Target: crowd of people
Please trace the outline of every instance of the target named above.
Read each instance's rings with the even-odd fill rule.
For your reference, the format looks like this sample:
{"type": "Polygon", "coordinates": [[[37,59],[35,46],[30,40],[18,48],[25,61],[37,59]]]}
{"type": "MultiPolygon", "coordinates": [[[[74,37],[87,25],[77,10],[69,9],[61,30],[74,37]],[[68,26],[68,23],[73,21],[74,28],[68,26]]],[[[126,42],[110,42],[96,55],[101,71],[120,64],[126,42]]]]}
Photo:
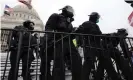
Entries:
{"type": "Polygon", "coordinates": [[[40,38],[39,39],[38,34],[33,32],[35,23],[29,20],[23,22],[23,25],[17,26],[14,29],[9,36],[9,38],[7,42],[9,46],[9,51],[11,52],[10,57],[11,68],[9,72],[8,80],[15,80],[15,70],[18,74],[18,70],[17,66],[19,65],[20,60],[22,60],[22,74],[23,80],[32,80],[32,79],[30,75],[30,67],[32,62],[35,58],[33,54],[35,52],[37,56],[38,59],[40,55],[41,62],[40,69],[40,80],[65,80],[65,70],[66,64],[69,71],[70,70],[72,74],[72,80],[91,80],[89,76],[92,72],[92,68],[96,71],[92,74],[94,75],[94,79],[92,80],[104,80],[105,75],[104,77],[105,70],[109,78],[107,79],[110,80],[123,80],[123,78],[126,80],[133,80],[133,69],[131,61],[131,53],[128,49],[128,45],[126,42],[125,38],[128,34],[126,30],[127,29],[118,29],[117,33],[103,34],[101,31],[98,25],[97,24],[99,21],[100,15],[96,12],[92,12],[89,16],[89,20],[84,22],[78,28],[74,28],[72,24],[74,20],[74,10],[71,6],[68,6],[68,5],[61,9],[62,11],[63,12],[59,14],[55,13],[51,15],[46,23],[45,27],[45,31],[46,33],[40,38]],[[79,47],[83,47],[84,60],[82,63],[82,58],[79,53],[77,49],[79,47]],[[115,68],[112,59],[115,61],[115,65],[117,66],[117,71],[115,68]],[[120,51],[117,47],[119,44],[122,50],[120,53],[120,51]],[[51,72],[51,62],[53,59],[53,67],[51,72]],[[74,34],[69,34],[67,33],[76,33],[74,34]],[[60,32],[62,33],[57,33],[60,32]],[[68,34],[63,34],[66,33],[68,34]],[[83,35],[78,35],[81,34],[83,35]]]}

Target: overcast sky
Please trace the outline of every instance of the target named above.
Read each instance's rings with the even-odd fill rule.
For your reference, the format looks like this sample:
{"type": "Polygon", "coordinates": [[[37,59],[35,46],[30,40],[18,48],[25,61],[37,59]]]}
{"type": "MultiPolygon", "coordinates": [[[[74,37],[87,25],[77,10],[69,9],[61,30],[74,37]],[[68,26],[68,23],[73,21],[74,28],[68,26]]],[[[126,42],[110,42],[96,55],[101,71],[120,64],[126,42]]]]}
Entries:
{"type": "MultiPolygon", "coordinates": [[[[74,26],[77,27],[85,21],[89,19],[88,15],[92,12],[94,11],[99,13],[101,16],[100,22],[98,23],[103,33],[117,32],[116,31],[116,29],[120,28],[124,28],[128,29],[129,34],[133,36],[133,27],[129,26],[128,21],[127,19],[130,14],[133,10],[133,8],[131,8],[129,4],[125,3],[124,0],[32,0],[32,4],[34,9],[36,10],[44,24],[45,24],[49,16],[53,13],[60,13],[59,9],[66,5],[70,5],[74,8],[75,12],[75,21],[73,23],[74,26]]],[[[3,10],[5,5],[6,4],[12,7],[16,6],[17,4],[21,4],[16,0],[0,0],[1,6],[0,14],[2,15],[3,14],[3,10]]]]}

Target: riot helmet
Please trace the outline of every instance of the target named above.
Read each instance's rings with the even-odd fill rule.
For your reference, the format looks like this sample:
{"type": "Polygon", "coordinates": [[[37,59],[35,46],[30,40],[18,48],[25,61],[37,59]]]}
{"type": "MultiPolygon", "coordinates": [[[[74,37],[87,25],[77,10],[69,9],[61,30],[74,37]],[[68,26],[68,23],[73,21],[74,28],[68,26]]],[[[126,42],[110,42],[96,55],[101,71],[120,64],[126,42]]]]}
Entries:
{"type": "Polygon", "coordinates": [[[99,21],[100,16],[99,13],[95,12],[93,12],[89,15],[87,15],[91,17],[90,18],[89,20],[93,22],[98,23],[99,21]]]}
{"type": "Polygon", "coordinates": [[[67,5],[66,7],[65,5],[65,7],[60,10],[62,10],[62,14],[63,14],[67,17],[68,17],[72,18],[74,15],[74,10],[72,6],[67,5]]]}

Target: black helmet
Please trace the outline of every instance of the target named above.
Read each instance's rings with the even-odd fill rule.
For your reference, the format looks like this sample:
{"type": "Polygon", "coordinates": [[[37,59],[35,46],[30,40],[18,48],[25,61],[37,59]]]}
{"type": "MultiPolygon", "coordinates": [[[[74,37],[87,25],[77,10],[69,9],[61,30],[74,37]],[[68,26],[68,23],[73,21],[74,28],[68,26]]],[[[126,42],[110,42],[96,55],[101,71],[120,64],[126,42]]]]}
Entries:
{"type": "Polygon", "coordinates": [[[87,16],[94,17],[100,18],[100,17],[99,13],[95,12],[93,12],[89,15],[87,16]]]}
{"type": "Polygon", "coordinates": [[[63,14],[64,13],[69,17],[73,17],[74,15],[74,10],[72,6],[66,5],[68,6],[66,6],[59,10],[62,10],[63,14]]]}
{"type": "Polygon", "coordinates": [[[23,22],[23,26],[29,29],[30,30],[34,30],[34,27],[32,27],[36,24],[30,20],[27,20],[23,22]],[[33,26],[30,25],[31,23],[32,25],[33,26]]]}
{"type": "Polygon", "coordinates": [[[22,23],[24,24],[22,25],[27,26],[27,24],[33,23],[31,24],[35,25],[34,22],[31,21],[31,20],[27,20],[22,23]]]}
{"type": "Polygon", "coordinates": [[[126,32],[126,29],[125,28],[121,28],[116,30],[118,30],[118,32],[126,32]]]}
{"type": "Polygon", "coordinates": [[[87,16],[90,16],[89,21],[91,21],[95,23],[98,23],[99,21],[100,16],[99,13],[95,12],[93,12],[89,15],[87,16]]]}
{"type": "Polygon", "coordinates": [[[117,29],[117,33],[119,33],[122,34],[120,33],[128,35],[128,33],[126,29],[124,28],[119,28],[121,29],[117,29]]]}

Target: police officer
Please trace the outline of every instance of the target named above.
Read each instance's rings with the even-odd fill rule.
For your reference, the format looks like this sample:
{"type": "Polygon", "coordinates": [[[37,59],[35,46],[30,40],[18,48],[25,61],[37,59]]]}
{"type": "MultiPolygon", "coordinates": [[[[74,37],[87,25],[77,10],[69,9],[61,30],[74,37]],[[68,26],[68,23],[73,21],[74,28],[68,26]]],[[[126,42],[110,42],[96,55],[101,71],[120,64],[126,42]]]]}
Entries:
{"type": "MultiPolygon", "coordinates": [[[[103,38],[103,43],[105,43],[106,47],[105,45],[105,49],[110,53],[108,54],[112,56],[111,57],[115,60],[117,68],[119,68],[118,71],[121,70],[123,75],[124,75],[125,79],[128,80],[132,80],[133,78],[133,73],[131,68],[129,64],[129,61],[124,58],[127,58],[129,54],[129,52],[125,52],[128,50],[128,45],[125,40],[125,38],[128,34],[126,31],[126,29],[121,28],[123,29],[118,29],[117,33],[106,34],[109,36],[112,36],[107,38],[106,37],[106,42],[103,38]],[[117,47],[118,45],[119,43],[120,45],[120,46],[122,49],[124,57],[123,58],[122,54],[117,47]]],[[[100,62],[98,68],[97,74],[98,72],[99,74],[96,75],[103,74],[101,75],[103,75],[104,71],[104,69],[102,70],[100,68],[101,66],[100,62]],[[100,71],[101,70],[101,72],[103,73],[100,73],[100,71]]],[[[99,76],[99,77],[103,77],[103,76],[99,76]]],[[[96,78],[98,78],[97,76],[96,78]]],[[[98,79],[100,80],[100,78],[98,79]]]]}
{"type": "MultiPolygon", "coordinates": [[[[54,46],[56,47],[52,49],[54,50],[53,51],[55,51],[53,55],[54,55],[54,63],[52,75],[53,76],[53,80],[65,80],[65,73],[64,60],[65,56],[72,56],[70,57],[71,61],[71,66],[72,76],[72,80],[80,80],[81,78],[80,79],[81,73],[81,68],[82,64],[81,62],[81,58],[72,41],[72,39],[70,35],[70,39],[69,41],[69,36],[64,34],[63,33],[61,37],[61,34],[56,34],[55,41],[56,39],[55,46],[54,44],[54,34],[50,33],[46,33],[45,38],[49,39],[46,41],[48,41],[48,45],[52,42],[53,46],[54,46]],[[71,47],[71,51],[70,49],[71,47]]],[[[45,27],[45,31],[62,32],[64,32],[71,33],[73,29],[73,27],[71,23],[74,19],[73,20],[74,12],[74,11],[72,7],[70,6],[66,6],[60,10],[62,10],[62,13],[60,14],[55,13],[50,16],[47,22],[45,27]]],[[[48,48],[47,49],[47,51],[48,56],[47,58],[48,60],[46,60],[49,61],[49,58],[50,53],[48,53],[49,52],[48,48]]],[[[41,76],[42,74],[44,78],[46,76],[43,74],[46,69],[45,70],[43,69],[41,73],[41,76]]],[[[47,66],[47,71],[51,71],[49,70],[48,70],[50,66],[51,65],[47,66]]],[[[47,65],[43,65],[45,69],[45,67],[47,65]]],[[[42,62],[46,62],[46,61],[42,61],[42,62]]],[[[50,64],[49,63],[49,62],[46,63],[50,64]]],[[[42,64],[47,64],[45,63],[44,63],[42,64]]],[[[46,79],[47,78],[43,79],[46,80],[46,79]]],[[[53,50],[49,50],[51,51],[53,50]]],[[[50,47],[48,46],[47,47],[50,47]]]]}
{"type": "Polygon", "coordinates": [[[114,34],[114,36],[118,36],[119,38],[116,39],[116,38],[111,39],[113,40],[111,40],[113,44],[116,43],[116,46],[112,46],[115,47],[112,49],[116,52],[112,53],[110,53],[112,57],[116,62],[117,66],[119,67],[122,72],[122,73],[124,76],[126,80],[133,80],[133,71],[130,65],[129,66],[129,62],[131,65],[130,61],[131,59],[130,58],[131,54],[128,47],[127,41],[125,39],[127,38],[125,38],[128,34],[126,29],[122,28],[120,30],[119,28],[116,34],[114,34]],[[118,45],[119,43],[122,50],[124,57],[121,56],[122,53],[116,48],[118,45]],[[114,41],[113,39],[114,39],[116,40],[114,41]]]}
{"type": "MultiPolygon", "coordinates": [[[[23,30],[25,32],[22,32],[22,42],[20,54],[19,58],[19,62],[21,58],[22,60],[22,74],[23,80],[31,80],[29,70],[31,62],[30,60],[33,60],[29,57],[28,56],[28,51],[29,49],[29,56],[33,55],[31,53],[31,48],[28,49],[29,43],[29,40],[31,35],[28,31],[27,33],[27,30],[34,30],[34,23],[32,21],[28,20],[24,22],[23,21],[23,26],[19,25],[21,26],[16,26],[14,29],[19,31],[14,31],[10,34],[12,34],[10,42],[11,43],[10,50],[11,51],[10,58],[11,68],[9,72],[8,80],[15,80],[14,77],[15,65],[19,65],[20,64],[16,64],[17,56],[18,45],[19,45],[18,43],[20,34],[19,30],[23,30]],[[26,74],[28,75],[26,78],[26,74]],[[28,68],[27,66],[28,63],[28,68]],[[30,62],[27,62],[28,61],[30,62]]],[[[18,74],[18,69],[17,72],[18,74]]]]}
{"type": "MultiPolygon", "coordinates": [[[[88,16],[90,16],[89,21],[84,22],[78,29],[76,32],[84,34],[91,34],[88,36],[83,36],[82,39],[83,40],[82,45],[84,49],[84,61],[82,71],[82,80],[89,80],[89,75],[94,65],[94,63],[96,56],[98,57],[99,61],[100,62],[104,63],[104,67],[109,75],[110,77],[111,75],[112,80],[119,80],[119,79],[115,70],[112,64],[112,62],[110,56],[107,55],[107,56],[103,53],[105,52],[102,52],[100,43],[101,43],[101,38],[98,36],[95,35],[100,35],[102,34],[101,30],[100,30],[98,25],[96,23],[100,22],[99,21],[100,16],[97,12],[93,12],[88,16]],[[101,49],[98,49],[99,48],[101,49]]],[[[80,43],[81,45],[81,41],[80,39],[80,43]]]]}

